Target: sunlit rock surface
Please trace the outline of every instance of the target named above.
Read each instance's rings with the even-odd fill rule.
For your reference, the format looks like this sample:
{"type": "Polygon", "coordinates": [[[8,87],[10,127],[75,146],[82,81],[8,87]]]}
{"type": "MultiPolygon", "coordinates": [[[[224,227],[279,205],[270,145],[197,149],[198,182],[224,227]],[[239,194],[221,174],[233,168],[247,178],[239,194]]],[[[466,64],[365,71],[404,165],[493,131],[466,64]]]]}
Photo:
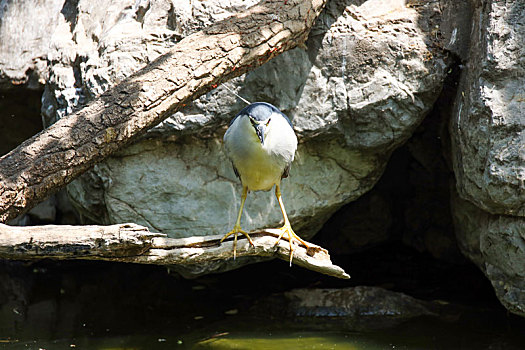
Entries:
{"type": "Polygon", "coordinates": [[[0,1],[0,89],[9,88],[15,85],[23,85],[31,89],[39,89],[45,82],[47,76],[48,64],[47,57],[52,39],[51,35],[56,27],[64,4],[64,0],[48,0],[44,1],[34,0],[22,1],[0,1]]]}
{"type": "Polygon", "coordinates": [[[456,104],[456,112],[451,122],[454,168],[458,184],[457,189],[462,197],[471,201],[480,208],[493,214],[525,217],[525,85],[523,81],[525,74],[525,47],[521,44],[525,39],[525,3],[521,1],[493,2],[483,10],[479,8],[472,25],[481,29],[474,32],[471,40],[470,61],[465,67],[456,104]]]}
{"type": "Polygon", "coordinates": [[[525,49],[522,44],[525,39],[525,1],[509,1],[488,2],[486,6],[477,8],[473,16],[472,28],[477,28],[471,35],[470,59],[465,67],[459,87],[455,110],[450,123],[453,163],[459,197],[454,199],[454,213],[457,237],[463,252],[480,267],[491,281],[499,299],[510,311],[525,316],[525,84],[525,49]]]}
{"type": "MultiPolygon", "coordinates": [[[[415,8],[405,6],[403,1],[376,2],[331,1],[312,31],[306,48],[298,48],[279,56],[267,64],[226,84],[250,101],[265,101],[275,104],[293,120],[301,144],[289,178],[283,181],[283,197],[294,227],[305,238],[311,237],[338,208],[368,191],[380,176],[391,152],[408,138],[430,109],[440,91],[447,67],[444,57],[437,48],[435,25],[439,24],[439,13],[433,4],[415,8]]],[[[225,233],[234,225],[239,204],[240,185],[222,151],[221,140],[227,123],[245,105],[224,87],[220,87],[196,101],[150,132],[145,139],[96,166],[92,172],[70,185],[69,190],[83,216],[91,221],[106,223],[134,221],[175,237],[225,233]]],[[[250,4],[242,2],[225,5],[216,1],[205,8],[200,5],[168,5],[162,2],[139,4],[123,9],[124,3],[113,3],[109,9],[101,11],[97,4],[79,1],[75,27],[64,23],[55,43],[57,49],[43,108],[49,122],[65,115],[78,103],[94,96],[155,58],[183,37],[250,4]]],[[[244,229],[277,226],[282,219],[273,192],[249,194],[243,221],[244,229]]]]}

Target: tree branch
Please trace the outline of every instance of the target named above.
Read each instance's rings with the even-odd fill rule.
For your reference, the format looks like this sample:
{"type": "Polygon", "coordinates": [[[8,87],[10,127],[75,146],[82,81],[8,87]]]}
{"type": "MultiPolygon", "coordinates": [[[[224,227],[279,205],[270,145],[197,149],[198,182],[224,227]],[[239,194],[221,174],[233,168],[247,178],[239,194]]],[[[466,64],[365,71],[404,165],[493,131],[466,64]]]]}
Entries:
{"type": "Polygon", "coordinates": [[[159,123],[189,102],[223,82],[238,76],[266,62],[277,55],[304,42],[313,23],[327,0],[263,0],[260,4],[211,26],[180,41],[168,52],[89,103],[82,109],[60,120],[50,127],[26,141],[14,150],[0,159],[0,222],[5,222],[28,210],[42,200],[80,175],[94,165],[159,123]]]}
{"type": "MultiPolygon", "coordinates": [[[[56,225],[18,227],[0,224],[0,258],[19,260],[31,260],[47,258],[65,260],[100,260],[131,263],[165,265],[194,265],[216,260],[233,259],[233,240],[228,240],[220,244],[221,235],[175,239],[159,233],[152,233],[145,227],[134,224],[122,224],[106,226],[78,226],[56,225]]],[[[250,233],[255,245],[251,246],[246,239],[240,237],[237,243],[237,257],[251,256],[276,257],[289,262],[289,242],[283,239],[276,245],[277,229],[268,229],[263,231],[255,231],[250,233]]],[[[293,263],[311,270],[339,278],[351,278],[340,267],[333,265],[326,250],[310,243],[312,247],[307,250],[304,246],[297,246],[294,252],[293,263]]]]}

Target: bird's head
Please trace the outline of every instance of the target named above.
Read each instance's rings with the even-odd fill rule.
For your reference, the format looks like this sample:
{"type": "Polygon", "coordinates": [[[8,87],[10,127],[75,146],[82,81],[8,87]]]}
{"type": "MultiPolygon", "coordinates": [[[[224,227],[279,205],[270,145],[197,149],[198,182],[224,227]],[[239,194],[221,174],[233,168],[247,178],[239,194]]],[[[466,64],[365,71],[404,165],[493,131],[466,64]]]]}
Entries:
{"type": "Polygon", "coordinates": [[[284,120],[291,126],[291,123],[287,117],[281,111],[271,104],[263,102],[257,102],[251,104],[243,109],[239,114],[240,115],[248,118],[254,130],[262,145],[264,145],[266,137],[271,131],[273,125],[279,125],[275,122],[284,120]]]}
{"type": "Polygon", "coordinates": [[[270,123],[271,121],[271,117],[266,118],[268,119],[263,120],[259,120],[249,115],[248,116],[256,134],[260,141],[263,146],[264,144],[264,140],[269,130],[270,123]]]}

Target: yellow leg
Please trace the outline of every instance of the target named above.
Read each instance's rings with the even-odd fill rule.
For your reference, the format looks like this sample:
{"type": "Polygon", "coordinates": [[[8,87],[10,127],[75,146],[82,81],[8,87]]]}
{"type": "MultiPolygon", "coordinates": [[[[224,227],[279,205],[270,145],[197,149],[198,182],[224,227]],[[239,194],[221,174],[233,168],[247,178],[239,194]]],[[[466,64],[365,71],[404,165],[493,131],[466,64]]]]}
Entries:
{"type": "Polygon", "coordinates": [[[247,197],[248,189],[246,186],[243,186],[243,190],[240,207],[236,223],[235,222],[234,228],[223,237],[220,242],[222,243],[225,239],[231,235],[234,235],[233,254],[235,260],[236,258],[236,253],[237,237],[238,233],[240,233],[246,236],[251,245],[254,246],[254,244],[251,238],[248,234],[248,233],[241,229],[240,223],[244,205],[247,197]]]}
{"type": "Polygon", "coordinates": [[[281,195],[280,186],[281,185],[277,184],[275,190],[275,194],[279,203],[280,208],[284,219],[284,225],[280,228],[281,232],[275,244],[276,246],[283,236],[287,233],[290,246],[290,267],[292,263],[294,249],[293,246],[293,240],[299,241],[302,244],[307,248],[310,246],[294,232],[287,216],[281,195]]]}

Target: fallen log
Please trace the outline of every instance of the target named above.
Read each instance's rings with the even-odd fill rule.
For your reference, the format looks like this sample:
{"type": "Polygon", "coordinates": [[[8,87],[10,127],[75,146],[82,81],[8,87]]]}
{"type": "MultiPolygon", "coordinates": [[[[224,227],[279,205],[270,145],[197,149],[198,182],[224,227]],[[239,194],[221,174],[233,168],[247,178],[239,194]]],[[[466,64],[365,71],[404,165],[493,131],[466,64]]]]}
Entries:
{"type": "MultiPolygon", "coordinates": [[[[18,227],[0,224],[0,258],[14,260],[38,260],[43,259],[74,260],[99,260],[129,263],[164,265],[193,265],[216,260],[227,260],[233,258],[233,239],[220,242],[222,235],[182,238],[169,238],[166,234],[152,232],[146,227],[131,223],[104,226],[88,225],[81,226],[55,225],[18,227]]],[[[239,237],[237,244],[237,256],[276,257],[289,262],[290,249],[289,242],[283,239],[275,246],[275,242],[279,232],[275,228],[249,232],[256,247],[252,247],[244,237],[239,237]]],[[[320,247],[310,243],[311,247],[307,249],[303,246],[295,246],[293,264],[324,274],[339,278],[347,279],[351,277],[341,268],[333,264],[327,251],[320,247]]]]}

